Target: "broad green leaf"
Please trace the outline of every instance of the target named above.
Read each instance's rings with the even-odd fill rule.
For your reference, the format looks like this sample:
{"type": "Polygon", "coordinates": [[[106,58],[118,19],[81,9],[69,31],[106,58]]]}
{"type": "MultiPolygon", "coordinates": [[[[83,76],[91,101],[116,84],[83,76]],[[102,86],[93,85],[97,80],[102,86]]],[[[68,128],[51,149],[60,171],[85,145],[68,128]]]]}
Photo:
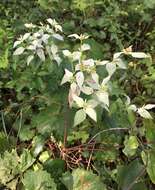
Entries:
{"type": "Polygon", "coordinates": [[[155,124],[153,120],[144,120],[143,122],[145,129],[145,130],[146,136],[145,134],[147,141],[148,145],[152,148],[154,149],[155,147],[155,124]]]}
{"type": "Polygon", "coordinates": [[[32,156],[29,150],[25,149],[24,150],[20,158],[20,169],[23,173],[24,172],[31,166],[32,166],[35,161],[35,160],[32,156]]]}
{"type": "Polygon", "coordinates": [[[73,177],[69,171],[65,172],[62,176],[62,180],[61,178],[62,183],[66,186],[67,190],[73,190],[73,177]]]}
{"type": "Polygon", "coordinates": [[[84,143],[88,140],[89,136],[88,132],[84,131],[76,131],[78,132],[74,131],[76,132],[73,131],[72,133],[67,136],[67,141],[73,143],[75,142],[73,141],[80,140],[81,140],[82,143],[84,143]]]}
{"type": "Polygon", "coordinates": [[[50,157],[48,151],[44,151],[44,153],[43,151],[39,157],[39,160],[43,163],[50,157]]]}
{"type": "Polygon", "coordinates": [[[143,178],[141,178],[141,174],[143,170],[144,172],[144,166],[137,160],[135,160],[130,163],[131,164],[119,166],[117,168],[117,180],[119,188],[119,189],[124,190],[130,189],[135,190],[148,190],[146,186],[143,182],[143,178]],[[137,176],[139,176],[138,180],[137,182],[137,176]]]}
{"type": "Polygon", "coordinates": [[[24,175],[23,179],[22,180],[23,186],[24,184],[25,189],[30,190],[54,190],[58,189],[56,187],[56,185],[54,181],[53,178],[51,178],[50,174],[45,171],[41,170],[36,171],[28,170],[24,175]]]}
{"type": "Polygon", "coordinates": [[[75,169],[75,171],[74,169],[72,173],[73,179],[73,190],[106,190],[106,188],[104,184],[103,184],[98,176],[94,174],[90,171],[87,171],[83,169],[75,169]]]}
{"type": "Polygon", "coordinates": [[[74,126],[76,126],[83,122],[86,118],[86,114],[83,109],[81,109],[77,111],[74,118],[74,126]]]}
{"type": "Polygon", "coordinates": [[[19,137],[21,141],[28,141],[28,140],[32,139],[35,134],[35,131],[30,129],[30,126],[24,125],[21,129],[19,133],[19,137]]]}
{"type": "Polygon", "coordinates": [[[146,165],[146,169],[149,176],[153,184],[155,184],[155,155],[154,151],[151,151],[147,152],[147,154],[143,152],[142,154],[142,158],[145,165],[146,165]]]}
{"type": "MultiPolygon", "coordinates": [[[[16,150],[13,149],[11,152],[5,151],[3,157],[1,155],[0,160],[0,184],[4,185],[4,186],[6,185],[7,187],[7,182],[11,181],[11,179],[12,179],[18,174],[19,174],[20,171],[19,166],[19,158],[17,154],[16,150]]],[[[12,185],[13,185],[14,188],[15,182],[15,180],[12,185]]],[[[16,189],[12,188],[11,190],[15,190],[16,189]]],[[[16,182],[17,184],[17,181],[16,182]]],[[[9,186],[10,188],[10,185],[9,186]]]]}
{"type": "Polygon", "coordinates": [[[139,145],[136,137],[134,136],[130,136],[128,139],[127,135],[124,142],[125,148],[123,149],[123,153],[127,156],[133,156],[136,152],[137,149],[139,145]]]}

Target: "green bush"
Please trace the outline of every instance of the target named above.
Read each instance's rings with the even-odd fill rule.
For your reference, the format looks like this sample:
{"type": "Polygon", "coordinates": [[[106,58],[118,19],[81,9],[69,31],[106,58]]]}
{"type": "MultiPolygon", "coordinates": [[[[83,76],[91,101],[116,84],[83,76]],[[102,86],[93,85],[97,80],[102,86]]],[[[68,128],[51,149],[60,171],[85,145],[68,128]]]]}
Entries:
{"type": "Polygon", "coordinates": [[[65,1],[53,0],[35,0],[28,2],[23,0],[5,1],[1,0],[0,5],[1,14],[0,39],[0,112],[1,116],[0,129],[0,188],[14,190],[18,189],[29,190],[49,189],[68,190],[91,190],[96,189],[101,190],[120,189],[124,190],[153,189],[155,184],[154,165],[154,110],[155,106],[154,95],[154,37],[154,12],[155,4],[153,0],[146,1],[104,0],[69,0],[65,1]]]}

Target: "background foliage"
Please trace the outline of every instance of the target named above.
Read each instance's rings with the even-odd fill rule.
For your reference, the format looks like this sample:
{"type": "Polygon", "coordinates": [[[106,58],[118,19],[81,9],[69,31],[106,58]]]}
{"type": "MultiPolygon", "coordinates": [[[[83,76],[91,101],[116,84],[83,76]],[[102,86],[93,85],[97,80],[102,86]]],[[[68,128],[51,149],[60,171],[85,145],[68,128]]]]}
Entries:
{"type": "MultiPolygon", "coordinates": [[[[154,143],[155,133],[155,127],[154,120],[144,119],[132,113],[127,112],[123,99],[127,100],[122,94],[125,92],[131,99],[131,103],[140,107],[146,104],[155,104],[155,91],[154,87],[155,73],[154,63],[155,59],[155,0],[132,0],[128,1],[124,0],[67,0],[63,1],[57,0],[33,0],[29,1],[21,0],[1,0],[0,6],[0,115],[0,184],[2,189],[39,190],[54,189],[63,190],[78,190],[78,189],[89,190],[94,189],[99,190],[110,189],[133,190],[150,190],[155,188],[155,147],[154,143]],[[76,127],[72,126],[76,109],[70,109],[67,102],[69,85],[60,86],[68,60],[64,59],[62,65],[51,64],[48,58],[43,65],[39,59],[34,59],[32,64],[27,67],[26,57],[13,57],[13,44],[20,36],[28,31],[24,25],[25,23],[44,24],[47,18],[54,18],[62,26],[65,43],[60,41],[54,43],[62,49],[69,49],[74,52],[80,45],[74,41],[67,38],[67,36],[73,33],[89,35],[90,37],[84,41],[91,46],[90,52],[87,53],[89,57],[95,60],[111,60],[114,53],[132,45],[133,51],[142,51],[150,54],[153,59],[133,59],[126,57],[127,70],[121,70],[114,76],[112,84],[113,88],[113,94],[111,97],[110,113],[103,109],[98,109],[98,122],[96,123],[89,118],[76,127]]],[[[104,75],[100,69],[99,71],[100,75],[104,75]]],[[[151,114],[154,118],[154,108],[151,114]]]]}

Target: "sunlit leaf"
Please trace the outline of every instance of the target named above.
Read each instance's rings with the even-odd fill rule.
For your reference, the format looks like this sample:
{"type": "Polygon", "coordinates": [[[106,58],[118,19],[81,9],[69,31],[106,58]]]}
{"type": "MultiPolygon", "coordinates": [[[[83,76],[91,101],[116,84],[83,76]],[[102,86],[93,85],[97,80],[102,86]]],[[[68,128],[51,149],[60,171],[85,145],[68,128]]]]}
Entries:
{"type": "Polygon", "coordinates": [[[43,61],[45,61],[45,55],[43,49],[39,48],[38,50],[37,48],[37,54],[39,58],[43,61]]]}
{"type": "Polygon", "coordinates": [[[154,108],[155,108],[155,104],[148,104],[144,106],[144,109],[148,110],[154,108]]]}
{"type": "Polygon", "coordinates": [[[108,73],[110,76],[113,75],[113,74],[116,70],[116,64],[112,63],[114,62],[110,62],[106,64],[106,68],[108,72],[108,73]]]}
{"type": "Polygon", "coordinates": [[[97,121],[97,116],[95,110],[93,108],[89,108],[89,107],[85,109],[86,114],[92,119],[95,121],[97,121]]]}
{"type": "Polygon", "coordinates": [[[74,126],[76,126],[83,122],[86,118],[86,114],[83,109],[81,109],[77,111],[74,118],[74,126]]]}
{"type": "Polygon", "coordinates": [[[146,54],[142,52],[133,52],[131,53],[130,53],[132,57],[137,58],[146,58],[151,57],[146,54]]]}
{"type": "Polygon", "coordinates": [[[31,54],[29,57],[28,55],[27,61],[27,65],[31,64],[30,63],[34,58],[33,54],[32,56],[31,54]]]}
{"type": "Polygon", "coordinates": [[[126,138],[124,142],[125,148],[123,149],[123,153],[127,156],[133,156],[136,152],[137,149],[139,145],[136,137],[134,136],[130,136],[129,139],[126,135],[126,138]]]}
{"type": "Polygon", "coordinates": [[[148,119],[152,119],[152,117],[150,113],[143,107],[142,108],[138,108],[137,113],[142,117],[148,119]]]}
{"type": "Polygon", "coordinates": [[[78,106],[79,107],[83,107],[84,105],[84,100],[82,98],[75,95],[74,94],[73,99],[76,103],[78,106]]]}
{"type": "Polygon", "coordinates": [[[20,47],[16,49],[13,54],[16,55],[20,55],[24,52],[25,48],[21,47],[20,47]]]}

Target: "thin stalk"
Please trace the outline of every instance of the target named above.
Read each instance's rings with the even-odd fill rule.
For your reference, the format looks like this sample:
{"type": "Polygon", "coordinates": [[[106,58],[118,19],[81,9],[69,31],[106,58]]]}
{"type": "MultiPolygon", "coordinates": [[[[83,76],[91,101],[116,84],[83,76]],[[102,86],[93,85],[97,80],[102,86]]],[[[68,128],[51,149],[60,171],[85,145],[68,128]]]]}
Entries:
{"type": "Polygon", "coordinates": [[[3,112],[1,112],[2,124],[5,135],[8,141],[8,136],[5,123],[4,116],[3,112]]]}

